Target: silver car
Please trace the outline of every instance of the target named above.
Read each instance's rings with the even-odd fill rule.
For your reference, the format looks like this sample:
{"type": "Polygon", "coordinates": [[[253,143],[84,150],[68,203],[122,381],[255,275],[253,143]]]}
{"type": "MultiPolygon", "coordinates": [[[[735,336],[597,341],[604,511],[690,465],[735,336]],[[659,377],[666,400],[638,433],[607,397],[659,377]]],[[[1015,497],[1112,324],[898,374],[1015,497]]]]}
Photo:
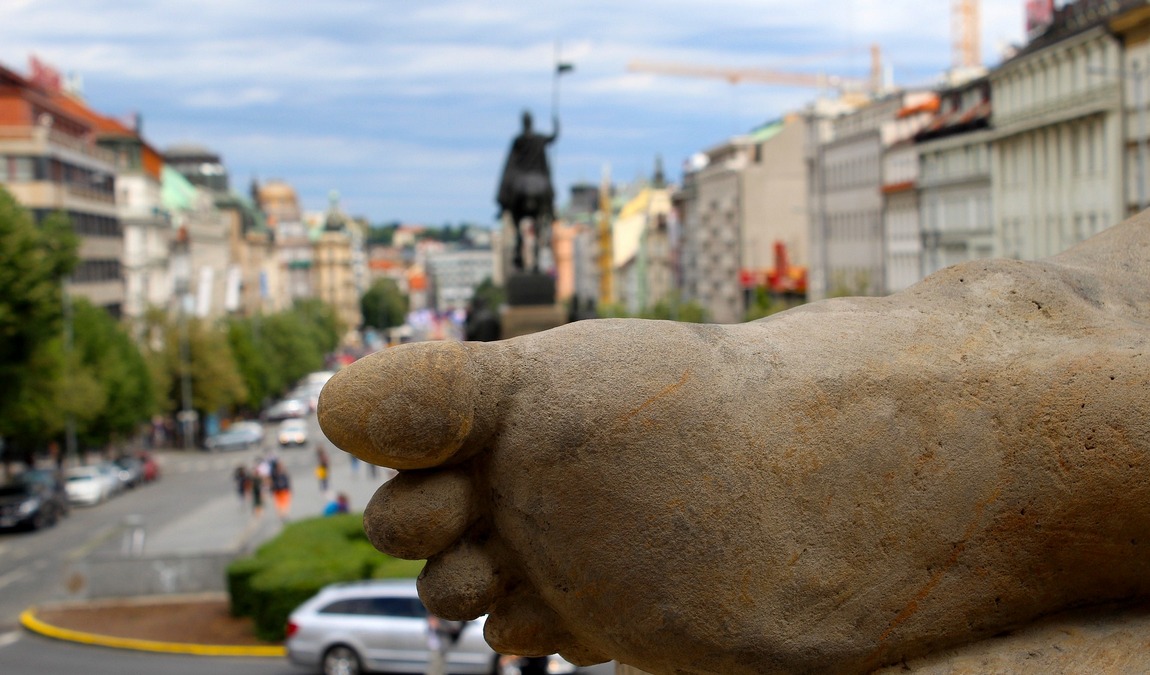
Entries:
{"type": "MultiPolygon", "coordinates": [[[[321,670],[326,675],[355,675],[362,672],[425,673],[430,662],[428,613],[418,597],[414,578],[402,580],[374,580],[334,584],[326,587],[291,613],[287,626],[285,646],[288,659],[295,664],[321,670]]],[[[500,673],[499,657],[482,638],[484,617],[464,624],[460,637],[446,651],[447,671],[454,675],[500,673]]],[[[576,667],[557,656],[551,656],[548,673],[575,673],[576,667]]]]}

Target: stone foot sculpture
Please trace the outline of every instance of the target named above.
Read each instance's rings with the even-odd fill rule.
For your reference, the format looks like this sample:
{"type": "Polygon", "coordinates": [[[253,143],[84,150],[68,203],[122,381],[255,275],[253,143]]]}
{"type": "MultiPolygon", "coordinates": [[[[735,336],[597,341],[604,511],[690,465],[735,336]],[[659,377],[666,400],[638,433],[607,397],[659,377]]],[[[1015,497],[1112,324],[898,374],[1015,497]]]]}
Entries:
{"type": "Polygon", "coordinates": [[[827,300],[744,325],[697,325],[635,320],[588,321],[496,343],[426,343],[402,346],[365,358],[337,374],[322,392],[318,415],[331,441],[362,459],[401,471],[375,495],[364,517],[374,545],[397,557],[430,559],[418,585],[432,612],[460,620],[489,612],[486,637],[496,650],[521,654],[559,653],[579,664],[615,659],[655,673],[863,672],[1001,632],[1063,608],[1150,596],[1150,218],[1142,216],[1110,229],[1064,254],[1041,262],[978,261],[946,269],[894,297],[827,300]]]}

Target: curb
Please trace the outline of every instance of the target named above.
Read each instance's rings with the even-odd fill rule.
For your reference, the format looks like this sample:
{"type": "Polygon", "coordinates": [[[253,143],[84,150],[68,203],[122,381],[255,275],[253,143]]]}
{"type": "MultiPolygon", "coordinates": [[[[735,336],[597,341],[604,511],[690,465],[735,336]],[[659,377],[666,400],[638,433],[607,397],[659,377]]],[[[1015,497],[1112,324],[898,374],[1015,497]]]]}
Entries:
{"type": "Polygon", "coordinates": [[[170,654],[208,656],[247,657],[284,657],[286,653],[282,646],[245,646],[209,645],[185,643],[176,643],[106,636],[52,626],[35,617],[35,607],[30,607],[20,614],[19,622],[27,630],[53,639],[111,648],[170,654]]]}

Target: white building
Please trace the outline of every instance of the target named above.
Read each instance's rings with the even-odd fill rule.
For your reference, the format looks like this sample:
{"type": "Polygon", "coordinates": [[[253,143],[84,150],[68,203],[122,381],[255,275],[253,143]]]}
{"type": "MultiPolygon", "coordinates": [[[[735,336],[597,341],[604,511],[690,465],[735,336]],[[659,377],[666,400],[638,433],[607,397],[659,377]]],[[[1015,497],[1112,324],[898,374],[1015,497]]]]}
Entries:
{"type": "Polygon", "coordinates": [[[494,277],[495,272],[496,254],[493,249],[464,249],[462,250],[444,250],[427,255],[427,271],[434,294],[434,308],[439,311],[462,310],[466,309],[475,288],[485,279],[494,277]]]}
{"type": "Polygon", "coordinates": [[[919,192],[922,244],[921,270],[924,277],[942,268],[974,259],[991,257],[994,253],[994,233],[991,197],[990,144],[992,133],[989,126],[991,109],[989,80],[981,78],[941,92],[939,110],[934,120],[916,136],[916,148],[920,162],[919,192]]]}
{"type": "MultiPolygon", "coordinates": [[[[814,155],[812,189],[819,191],[811,196],[818,204],[812,224],[812,247],[818,247],[817,266],[812,265],[810,287],[812,299],[834,295],[884,295],[892,291],[888,286],[888,244],[884,164],[888,150],[911,137],[929,120],[935,95],[931,91],[895,92],[832,121],[831,139],[819,145],[814,155]]],[[[914,174],[912,151],[900,146],[888,170],[894,171],[891,181],[914,174]]],[[[907,195],[899,195],[894,204],[896,227],[917,227],[907,221],[907,195]]],[[[904,232],[896,232],[894,242],[909,250],[894,250],[901,262],[906,263],[912,254],[904,232]]],[[[893,275],[900,284],[907,271],[903,269],[893,275]]]]}
{"type": "Polygon", "coordinates": [[[1107,27],[1107,7],[1095,2],[1079,2],[1056,11],[1053,23],[1038,37],[989,75],[993,100],[991,170],[996,255],[1029,260],[1053,255],[1119,221],[1126,213],[1124,190],[1121,43],[1107,27]]]}

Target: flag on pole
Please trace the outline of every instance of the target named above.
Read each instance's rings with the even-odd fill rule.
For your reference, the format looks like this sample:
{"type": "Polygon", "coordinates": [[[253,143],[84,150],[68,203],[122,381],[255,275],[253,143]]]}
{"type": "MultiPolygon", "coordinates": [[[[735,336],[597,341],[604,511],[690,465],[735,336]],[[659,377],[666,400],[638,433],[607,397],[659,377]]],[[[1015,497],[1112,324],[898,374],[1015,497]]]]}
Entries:
{"type": "Polygon", "coordinates": [[[565,73],[572,72],[574,69],[574,64],[570,63],[559,62],[556,66],[556,75],[561,75],[565,73]]]}

